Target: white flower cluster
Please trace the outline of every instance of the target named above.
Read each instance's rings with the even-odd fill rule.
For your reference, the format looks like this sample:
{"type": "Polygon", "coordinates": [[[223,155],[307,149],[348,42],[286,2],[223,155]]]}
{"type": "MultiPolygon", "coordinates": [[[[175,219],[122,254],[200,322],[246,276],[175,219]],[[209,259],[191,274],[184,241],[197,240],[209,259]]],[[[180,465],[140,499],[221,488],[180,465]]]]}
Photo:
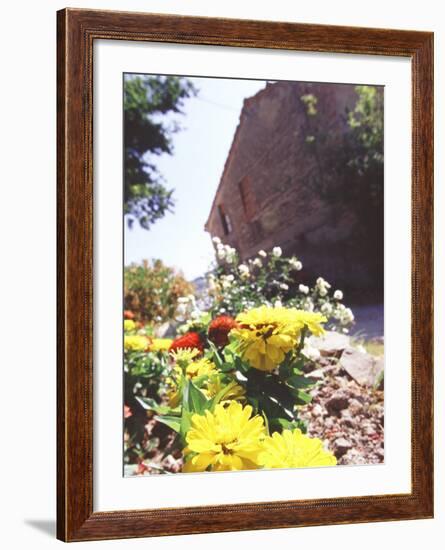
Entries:
{"type": "Polygon", "coordinates": [[[220,282],[223,289],[225,290],[229,289],[232,285],[234,281],[235,278],[233,274],[229,274],[227,275],[222,275],[220,278],[220,282]]]}
{"type": "MultiPolygon", "coordinates": [[[[296,282],[295,272],[302,270],[304,264],[295,256],[285,257],[280,246],[275,246],[269,251],[259,250],[256,256],[242,261],[234,248],[228,245],[224,245],[217,236],[213,240],[219,264],[215,272],[208,275],[208,303],[218,315],[227,312],[233,313],[261,305],[280,307],[295,307],[311,312],[315,311],[320,312],[327,318],[329,329],[347,332],[354,319],[353,312],[342,304],[343,292],[339,290],[331,291],[331,284],[322,277],[318,277],[315,284],[311,286],[296,282]]],[[[308,350],[308,356],[312,353],[308,350]]]]}
{"type": "Polygon", "coordinates": [[[343,326],[351,324],[355,320],[354,315],[351,309],[344,306],[344,304],[337,304],[333,312],[333,317],[340,322],[341,325],[343,326]]]}
{"type": "Polygon", "coordinates": [[[333,310],[333,305],[328,302],[326,302],[321,306],[320,311],[327,317],[328,317],[332,314],[333,310]]]}
{"type": "Polygon", "coordinates": [[[184,321],[187,319],[197,320],[202,314],[202,312],[197,305],[196,300],[194,295],[190,294],[189,295],[178,298],[178,304],[176,312],[176,319],[179,321],[184,321]]]}
{"type": "Polygon", "coordinates": [[[250,274],[250,271],[248,266],[244,264],[240,264],[238,267],[239,272],[242,279],[246,279],[249,278],[250,274]]]}
{"type": "Polygon", "coordinates": [[[230,264],[234,262],[236,258],[236,249],[228,245],[224,245],[218,237],[213,237],[212,241],[216,246],[216,254],[219,260],[224,261],[230,264]]]}
{"type": "Polygon", "coordinates": [[[301,306],[303,310],[312,312],[315,308],[314,303],[311,297],[306,297],[301,304],[301,306]]]}
{"type": "Polygon", "coordinates": [[[299,271],[301,270],[303,266],[301,261],[297,260],[297,258],[293,257],[289,259],[289,264],[294,270],[299,271]]]}
{"type": "Polygon", "coordinates": [[[343,298],[343,292],[340,290],[335,290],[333,296],[335,300],[342,300],[343,298]]]}
{"type": "Polygon", "coordinates": [[[316,281],[316,288],[320,296],[324,297],[328,294],[328,290],[332,287],[331,286],[326,280],[321,277],[319,277],[316,281]]]}

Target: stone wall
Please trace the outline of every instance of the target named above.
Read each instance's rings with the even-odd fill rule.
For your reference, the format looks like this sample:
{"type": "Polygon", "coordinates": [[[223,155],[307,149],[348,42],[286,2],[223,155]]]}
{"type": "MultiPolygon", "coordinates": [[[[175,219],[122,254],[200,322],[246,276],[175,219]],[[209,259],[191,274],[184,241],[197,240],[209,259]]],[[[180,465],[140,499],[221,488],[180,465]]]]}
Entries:
{"type": "Polygon", "coordinates": [[[251,98],[245,100],[233,142],[206,226],[207,231],[238,250],[243,260],[254,256],[260,249],[269,250],[274,246],[280,246],[286,254],[296,254],[304,263],[307,282],[312,282],[313,277],[321,275],[338,286],[364,288],[382,285],[373,279],[372,273],[360,258],[360,248],[354,236],[357,220],[354,212],[339,212],[323,203],[308,183],[317,178],[317,159],[308,146],[311,130],[311,117],[307,115],[307,106],[301,98],[312,93],[317,99],[317,124],[321,124],[326,139],[335,140],[346,128],[346,110],[353,107],[357,98],[354,86],[350,85],[279,82],[271,84],[251,98]],[[229,233],[221,220],[221,211],[218,207],[222,208],[231,229],[229,233]]]}

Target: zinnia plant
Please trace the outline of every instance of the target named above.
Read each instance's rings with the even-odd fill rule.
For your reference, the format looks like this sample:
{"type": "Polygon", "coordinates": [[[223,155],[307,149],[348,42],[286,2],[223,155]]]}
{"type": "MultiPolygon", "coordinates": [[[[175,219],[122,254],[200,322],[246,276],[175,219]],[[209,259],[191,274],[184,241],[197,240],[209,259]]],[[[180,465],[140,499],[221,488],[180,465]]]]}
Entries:
{"type": "Polygon", "coordinates": [[[306,336],[323,334],[326,317],[320,313],[281,306],[262,306],[243,311],[234,318],[227,315],[219,315],[212,319],[208,314],[200,316],[195,328],[174,339],[148,337],[145,331],[125,321],[125,343],[126,401],[134,414],[126,419],[131,436],[127,448],[140,460],[151,451],[146,429],[138,432],[135,427],[138,418],[145,416],[172,434],[168,451],[182,457],[182,472],[193,472],[335,465],[335,459],[319,440],[305,436],[306,426],[299,418],[299,408],[312,400],[309,391],[315,381],[304,374],[306,336]]]}

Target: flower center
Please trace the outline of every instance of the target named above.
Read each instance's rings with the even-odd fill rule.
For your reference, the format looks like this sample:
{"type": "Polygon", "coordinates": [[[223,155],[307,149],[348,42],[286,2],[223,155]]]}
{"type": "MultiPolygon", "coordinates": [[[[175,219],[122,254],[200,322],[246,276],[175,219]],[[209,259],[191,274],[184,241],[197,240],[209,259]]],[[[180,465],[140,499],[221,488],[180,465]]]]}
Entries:
{"type": "Polygon", "coordinates": [[[233,454],[233,450],[227,447],[225,443],[221,444],[221,448],[224,455],[231,455],[233,454]]]}

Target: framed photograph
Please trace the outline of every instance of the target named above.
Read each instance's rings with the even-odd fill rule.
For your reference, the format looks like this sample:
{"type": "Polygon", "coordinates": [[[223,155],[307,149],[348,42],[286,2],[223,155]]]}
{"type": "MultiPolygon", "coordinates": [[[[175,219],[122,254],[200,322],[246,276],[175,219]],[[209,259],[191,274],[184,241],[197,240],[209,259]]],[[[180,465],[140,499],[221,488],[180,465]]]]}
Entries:
{"type": "Polygon", "coordinates": [[[424,32],[67,9],[58,12],[58,539],[75,541],[426,518],[433,517],[433,33],[424,32]]]}

